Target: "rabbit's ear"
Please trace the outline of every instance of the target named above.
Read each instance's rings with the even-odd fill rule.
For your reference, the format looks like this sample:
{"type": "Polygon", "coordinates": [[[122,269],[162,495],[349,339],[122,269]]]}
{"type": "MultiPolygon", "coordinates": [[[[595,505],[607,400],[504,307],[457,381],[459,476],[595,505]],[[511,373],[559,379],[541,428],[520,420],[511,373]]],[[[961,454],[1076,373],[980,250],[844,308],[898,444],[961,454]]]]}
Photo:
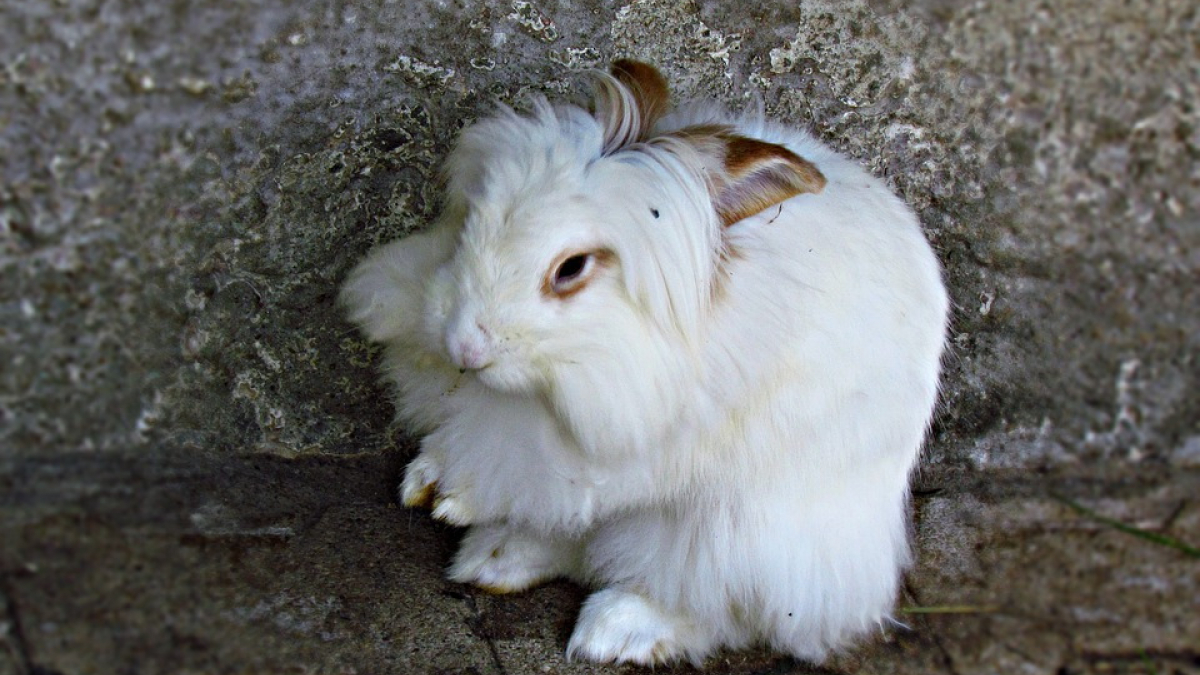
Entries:
{"type": "Polygon", "coordinates": [[[604,140],[602,154],[606,155],[633,143],[647,139],[652,127],[667,110],[669,105],[669,90],[665,79],[655,67],[638,61],[624,59],[613,62],[610,76],[600,78],[597,95],[595,115],[604,128],[604,140]]]}
{"type": "Polygon", "coordinates": [[[726,141],[724,164],[726,175],[716,182],[717,191],[714,197],[714,206],[726,227],[797,195],[805,193],[819,193],[825,188],[826,178],[814,164],[779,145],[740,136],[731,136],[726,141]]]}
{"type": "Polygon", "coordinates": [[[700,125],[679,130],[662,138],[672,145],[681,141],[700,156],[712,195],[713,205],[724,226],[728,226],[799,194],[822,192],[827,179],[815,165],[782,146],[736,134],[728,127],[717,125],[700,125]]]}

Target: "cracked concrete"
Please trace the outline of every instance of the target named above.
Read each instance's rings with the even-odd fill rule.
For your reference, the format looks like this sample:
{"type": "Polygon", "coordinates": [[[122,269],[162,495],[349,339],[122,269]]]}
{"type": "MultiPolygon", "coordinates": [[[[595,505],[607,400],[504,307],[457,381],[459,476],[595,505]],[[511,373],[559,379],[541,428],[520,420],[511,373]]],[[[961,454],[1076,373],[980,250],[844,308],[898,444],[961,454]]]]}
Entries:
{"type": "Polygon", "coordinates": [[[1200,14],[1185,0],[964,3],[951,0],[727,3],[685,0],[548,2],[455,0],[439,3],[243,0],[201,5],[68,0],[0,5],[0,364],[0,673],[200,672],[445,673],[635,672],[631,669],[564,663],[561,654],[584,591],[563,582],[512,597],[494,597],[441,579],[458,533],[395,506],[392,491],[413,440],[393,424],[375,353],[342,319],[332,300],[347,269],[372,245],[420,228],[438,209],[437,166],[460,127],[502,101],[519,104],[531,94],[581,97],[587,69],[627,55],[658,62],[680,96],[713,96],[734,107],[760,102],[773,117],[806,126],[883,177],[916,209],[945,266],[956,308],[942,404],[916,485],[914,536],[920,556],[899,606],[944,611],[898,615],[906,624],[816,670],[761,651],[718,655],[708,668],[729,673],[1200,673],[1200,570],[1195,559],[1081,516],[1064,499],[1150,532],[1200,544],[1200,296],[1200,58],[1194,49],[1200,14]]]}
{"type": "Polygon", "coordinates": [[[30,663],[27,644],[21,619],[9,597],[9,593],[5,590],[8,586],[7,580],[0,578],[0,607],[3,611],[0,615],[0,675],[15,675],[19,673],[27,673],[30,669],[30,663]]]}
{"type": "MultiPolygon", "coordinates": [[[[517,596],[496,596],[445,581],[441,574],[457,533],[395,506],[392,485],[406,452],[292,459],[263,455],[235,456],[180,451],[158,456],[157,481],[132,499],[129,488],[145,470],[138,454],[9,461],[0,464],[0,482],[5,489],[0,560],[9,607],[5,643],[14,672],[107,672],[104,664],[121,664],[137,672],[282,672],[306,666],[320,672],[607,672],[636,670],[566,663],[561,654],[584,591],[562,581],[517,596]]],[[[957,672],[1139,672],[1143,650],[1166,672],[1194,672],[1196,562],[1168,548],[1133,543],[1128,535],[1080,518],[1046,494],[1062,491],[1071,499],[1092,501],[1130,523],[1194,531],[1200,515],[1189,503],[1200,484],[1150,472],[1113,493],[1114,476],[1102,474],[995,479],[953,477],[934,470],[918,485],[918,542],[922,563],[910,577],[902,607],[968,607],[964,614],[901,614],[908,628],[891,630],[881,641],[839,657],[821,671],[763,652],[724,654],[711,662],[715,672],[957,672]],[[1029,573],[1030,560],[1054,571],[1029,573]]]]}

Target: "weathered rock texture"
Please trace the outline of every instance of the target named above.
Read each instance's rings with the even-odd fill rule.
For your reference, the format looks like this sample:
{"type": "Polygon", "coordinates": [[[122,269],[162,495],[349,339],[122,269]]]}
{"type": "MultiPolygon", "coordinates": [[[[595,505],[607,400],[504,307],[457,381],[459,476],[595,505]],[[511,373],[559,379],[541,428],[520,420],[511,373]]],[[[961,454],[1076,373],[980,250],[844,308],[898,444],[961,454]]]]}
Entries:
{"type": "MultiPolygon", "coordinates": [[[[624,55],[659,63],[680,97],[715,97],[734,107],[762,104],[773,117],[804,126],[870,167],[915,206],[945,265],[956,306],[942,407],[916,487],[914,534],[921,554],[901,604],[908,625],[813,672],[948,673],[1200,672],[1200,560],[1097,521],[1068,504],[1177,540],[1200,543],[1200,68],[1200,12],[1187,0],[830,2],[355,2],[159,3],[65,1],[0,5],[0,674],[137,672],[504,673],[629,671],[563,662],[561,653],[583,591],[562,583],[513,598],[494,598],[440,579],[456,534],[392,503],[392,490],[412,441],[393,424],[374,354],[333,304],[340,279],[369,247],[421,227],[438,209],[437,166],[461,127],[503,101],[586,96],[587,70],[624,55]]],[[[759,652],[722,655],[708,664],[717,673],[809,672],[807,666],[759,652]]]]}

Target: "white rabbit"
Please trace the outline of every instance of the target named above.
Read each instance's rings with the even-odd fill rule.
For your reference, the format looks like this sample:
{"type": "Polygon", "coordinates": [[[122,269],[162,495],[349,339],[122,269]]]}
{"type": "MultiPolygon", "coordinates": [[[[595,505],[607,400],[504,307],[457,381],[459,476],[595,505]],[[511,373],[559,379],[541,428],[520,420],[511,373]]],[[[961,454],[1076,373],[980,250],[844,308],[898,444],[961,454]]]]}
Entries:
{"type": "Polygon", "coordinates": [[[600,82],[595,112],[539,101],[527,117],[507,110],[467,128],[445,166],[448,194],[444,214],[429,230],[381,247],[354,271],[341,295],[353,321],[386,348],[385,365],[398,393],[398,415],[425,438],[400,487],[405,505],[432,505],[434,517],[470,528],[450,569],[450,578],[506,593],[561,575],[601,589],[588,598],[567,648],[571,657],[653,664],[685,659],[697,664],[716,649],[762,643],[812,662],[887,621],[909,553],[906,534],[907,487],[935,402],[949,305],[937,262],[911,210],[873,177],[803,132],[697,105],[667,114],[667,85],[653,66],[620,60],[600,82]]]}

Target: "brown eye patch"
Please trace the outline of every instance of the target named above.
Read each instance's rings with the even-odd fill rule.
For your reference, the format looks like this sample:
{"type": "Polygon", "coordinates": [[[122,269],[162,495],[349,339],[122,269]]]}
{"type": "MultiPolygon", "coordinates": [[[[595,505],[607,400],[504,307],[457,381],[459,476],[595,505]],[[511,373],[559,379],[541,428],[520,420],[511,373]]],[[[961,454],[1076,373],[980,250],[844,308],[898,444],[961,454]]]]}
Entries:
{"type": "Polygon", "coordinates": [[[581,291],[595,275],[598,269],[611,262],[612,252],[605,250],[599,251],[577,251],[564,254],[550,267],[543,282],[542,290],[544,296],[562,299],[581,291]]]}

